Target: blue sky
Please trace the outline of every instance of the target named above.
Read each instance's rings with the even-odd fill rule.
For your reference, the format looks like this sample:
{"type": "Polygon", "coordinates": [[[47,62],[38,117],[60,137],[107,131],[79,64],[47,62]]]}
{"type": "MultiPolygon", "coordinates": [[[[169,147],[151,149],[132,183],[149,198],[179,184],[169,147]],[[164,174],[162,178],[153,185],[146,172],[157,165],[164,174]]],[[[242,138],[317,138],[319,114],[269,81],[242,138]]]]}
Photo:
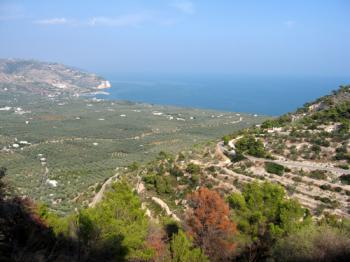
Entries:
{"type": "Polygon", "coordinates": [[[97,72],[120,73],[132,72],[139,73],[231,74],[236,75],[303,75],[348,76],[350,72],[350,0],[282,0],[278,1],[266,0],[150,0],[98,1],[86,0],[32,1],[0,0],[0,57],[32,58],[42,60],[59,62],[97,72]]]}

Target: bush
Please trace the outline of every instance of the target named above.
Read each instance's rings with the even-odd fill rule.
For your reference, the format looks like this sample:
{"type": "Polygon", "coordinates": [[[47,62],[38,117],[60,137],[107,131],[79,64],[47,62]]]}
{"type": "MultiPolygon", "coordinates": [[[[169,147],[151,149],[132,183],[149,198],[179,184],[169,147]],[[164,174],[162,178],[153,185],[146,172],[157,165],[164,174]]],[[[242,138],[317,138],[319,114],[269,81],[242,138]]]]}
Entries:
{"type": "Polygon", "coordinates": [[[314,170],[310,172],[309,175],[310,178],[321,180],[326,180],[327,178],[326,171],[322,170],[314,170]]]}
{"type": "Polygon", "coordinates": [[[189,163],[186,169],[187,172],[191,174],[199,174],[201,170],[199,165],[197,165],[193,163],[189,163]]]}
{"type": "Polygon", "coordinates": [[[291,172],[292,170],[290,168],[286,167],[284,167],[284,171],[287,172],[291,172]]]}
{"type": "Polygon", "coordinates": [[[129,170],[132,172],[138,170],[140,166],[140,164],[136,162],[133,162],[132,164],[128,166],[129,170]]]}
{"type": "Polygon", "coordinates": [[[266,156],[266,152],[263,144],[261,140],[260,139],[256,139],[255,137],[251,135],[247,135],[238,140],[235,145],[237,151],[241,153],[246,153],[252,156],[258,157],[262,158],[266,156]]]}
{"type": "Polygon", "coordinates": [[[178,156],[177,160],[180,161],[184,161],[186,159],[184,154],[180,152],[178,155],[178,156]]]}
{"type": "Polygon", "coordinates": [[[242,153],[238,152],[235,152],[237,153],[233,156],[231,156],[231,161],[234,163],[236,163],[246,159],[242,153]]]}
{"type": "Polygon", "coordinates": [[[333,189],[334,191],[340,193],[338,192],[342,192],[342,188],[340,187],[336,187],[333,189]]]}
{"type": "Polygon", "coordinates": [[[303,181],[301,177],[300,176],[296,176],[292,178],[293,181],[298,182],[302,182],[303,181]]]}
{"type": "Polygon", "coordinates": [[[291,120],[290,116],[286,115],[284,115],[276,119],[271,119],[267,120],[262,123],[261,128],[268,129],[266,128],[280,127],[284,125],[286,123],[290,122],[291,120]]]}
{"type": "Polygon", "coordinates": [[[226,135],[226,136],[223,137],[223,139],[224,145],[228,145],[229,140],[230,142],[230,137],[226,135]]]}
{"type": "Polygon", "coordinates": [[[340,180],[343,184],[350,185],[350,175],[345,175],[345,174],[341,176],[340,175],[340,180]]]}
{"type": "Polygon", "coordinates": [[[333,188],[328,184],[323,184],[319,186],[322,190],[330,190],[333,188]]]}
{"type": "Polygon", "coordinates": [[[283,175],[284,171],[284,166],[281,165],[273,162],[265,162],[265,170],[269,173],[275,174],[281,176],[283,175]]]}
{"type": "Polygon", "coordinates": [[[149,189],[154,189],[156,190],[158,194],[167,194],[172,192],[173,191],[171,183],[171,179],[172,178],[163,176],[151,174],[144,177],[143,176],[143,180],[146,184],[146,187],[149,189]]]}
{"type": "Polygon", "coordinates": [[[342,169],[347,170],[349,169],[349,165],[345,164],[340,164],[335,167],[337,167],[342,169]]]}
{"type": "Polygon", "coordinates": [[[170,248],[172,256],[172,260],[170,261],[177,262],[209,262],[209,259],[205,256],[201,250],[201,249],[193,247],[192,241],[189,239],[187,237],[183,231],[179,231],[178,234],[174,235],[170,244],[170,248]]]}
{"type": "Polygon", "coordinates": [[[171,168],[170,170],[170,174],[173,176],[178,177],[183,176],[183,173],[181,169],[175,166],[176,167],[171,168]]]}
{"type": "Polygon", "coordinates": [[[197,175],[193,174],[190,179],[192,186],[197,186],[199,183],[200,178],[199,175],[197,175]]]}
{"type": "Polygon", "coordinates": [[[273,250],[273,255],[277,262],[280,261],[288,262],[297,261],[304,261],[308,262],[315,261],[327,261],[331,262],[342,261],[347,261],[350,256],[350,251],[348,247],[350,246],[350,241],[349,237],[339,230],[326,226],[309,226],[292,234],[278,241],[273,250]]]}

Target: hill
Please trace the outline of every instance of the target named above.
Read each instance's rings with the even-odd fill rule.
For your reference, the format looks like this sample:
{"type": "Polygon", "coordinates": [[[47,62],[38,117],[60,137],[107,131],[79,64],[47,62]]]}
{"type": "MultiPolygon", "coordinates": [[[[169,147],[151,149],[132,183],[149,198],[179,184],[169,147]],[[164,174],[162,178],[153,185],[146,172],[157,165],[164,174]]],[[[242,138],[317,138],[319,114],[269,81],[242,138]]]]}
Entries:
{"type": "Polygon", "coordinates": [[[183,152],[176,156],[166,158],[147,167],[140,173],[147,174],[142,177],[144,185],[140,187],[148,189],[144,191],[145,199],[153,203],[152,198],[160,193],[169,205],[173,207],[177,216],[181,217],[186,206],[182,204],[182,196],[198,187],[205,186],[219,191],[226,195],[232,192],[240,192],[247,183],[267,181],[283,186],[286,190],[289,198],[296,199],[314,215],[321,217],[326,213],[331,213],[343,217],[350,217],[350,200],[349,139],[350,93],[349,86],[344,86],[331,94],[306,104],[295,112],[287,114],[275,119],[270,119],[262,123],[223,137],[223,141],[206,145],[202,145],[200,149],[183,152]]]}
{"type": "Polygon", "coordinates": [[[0,92],[7,91],[56,96],[54,95],[66,94],[77,95],[91,92],[111,87],[108,81],[99,76],[57,63],[53,63],[41,62],[33,60],[9,59],[0,59],[0,92]]]}

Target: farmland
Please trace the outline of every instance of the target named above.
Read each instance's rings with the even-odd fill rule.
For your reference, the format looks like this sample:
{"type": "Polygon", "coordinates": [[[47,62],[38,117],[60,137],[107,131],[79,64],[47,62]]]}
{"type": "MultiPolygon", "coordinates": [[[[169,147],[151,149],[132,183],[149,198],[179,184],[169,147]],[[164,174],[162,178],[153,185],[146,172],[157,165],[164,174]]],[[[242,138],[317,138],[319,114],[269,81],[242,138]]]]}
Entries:
{"type": "Polygon", "coordinates": [[[86,206],[103,182],[117,172],[121,172],[134,162],[147,162],[154,158],[160,151],[175,153],[205,141],[216,139],[226,134],[242,128],[261,123],[266,117],[243,114],[154,105],[124,101],[105,101],[92,98],[77,98],[64,95],[52,97],[6,92],[0,92],[0,166],[7,168],[7,175],[5,180],[9,186],[9,193],[24,196],[28,196],[38,201],[48,204],[51,208],[60,213],[66,213],[77,207],[86,206]]]}

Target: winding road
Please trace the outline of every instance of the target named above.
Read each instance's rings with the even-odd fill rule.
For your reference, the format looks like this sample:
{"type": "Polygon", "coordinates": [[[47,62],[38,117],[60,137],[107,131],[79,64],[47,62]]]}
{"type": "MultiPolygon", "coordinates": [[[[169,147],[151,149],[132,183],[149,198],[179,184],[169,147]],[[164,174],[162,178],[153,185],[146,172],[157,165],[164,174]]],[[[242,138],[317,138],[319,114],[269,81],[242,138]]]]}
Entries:
{"type": "MultiPolygon", "coordinates": [[[[303,162],[288,160],[284,159],[282,160],[278,159],[276,160],[261,158],[259,158],[251,156],[245,154],[244,156],[248,159],[253,162],[262,161],[266,161],[271,162],[292,168],[297,168],[304,169],[302,168],[313,170],[319,170],[328,171],[339,175],[346,174],[350,174],[350,170],[347,170],[330,166],[326,164],[313,163],[305,161],[303,162]]],[[[226,155],[228,151],[224,146],[224,145],[223,141],[220,141],[217,145],[217,146],[221,151],[222,155],[223,155],[228,159],[226,155]]],[[[237,139],[239,139],[239,136],[238,138],[230,140],[228,144],[232,148],[230,152],[234,152],[234,144],[237,139]]]]}

